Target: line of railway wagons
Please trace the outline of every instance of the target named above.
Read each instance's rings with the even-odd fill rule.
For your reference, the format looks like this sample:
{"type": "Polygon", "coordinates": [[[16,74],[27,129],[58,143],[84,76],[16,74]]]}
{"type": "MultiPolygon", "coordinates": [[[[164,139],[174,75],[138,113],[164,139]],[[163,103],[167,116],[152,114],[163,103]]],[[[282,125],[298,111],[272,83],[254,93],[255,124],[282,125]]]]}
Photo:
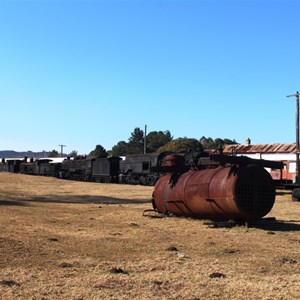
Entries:
{"type": "MultiPolygon", "coordinates": [[[[151,186],[155,184],[161,174],[153,171],[157,167],[162,166],[164,157],[171,152],[164,152],[162,153],[132,154],[125,157],[107,157],[109,158],[79,156],[75,158],[67,158],[58,162],[54,159],[49,158],[33,159],[23,158],[25,159],[3,159],[0,163],[0,171],[10,172],[34,175],[50,176],[65,179],[94,182],[133,184],[149,185],[151,186]]],[[[277,186],[292,182],[289,175],[285,169],[268,169],[277,186]]],[[[198,158],[208,156],[207,152],[197,153],[193,152],[181,154],[185,159],[185,164],[191,166],[197,163],[198,158]]]]}
{"type": "Polygon", "coordinates": [[[165,153],[150,153],[146,154],[127,155],[125,158],[119,157],[110,157],[106,158],[102,157],[93,157],[79,156],[75,158],[67,158],[59,162],[56,161],[50,158],[32,159],[25,158],[23,159],[2,159],[0,163],[0,172],[9,172],[33,175],[50,176],[65,179],[94,182],[117,183],[131,184],[154,185],[158,178],[158,174],[151,171],[153,167],[159,166],[165,153]]]}

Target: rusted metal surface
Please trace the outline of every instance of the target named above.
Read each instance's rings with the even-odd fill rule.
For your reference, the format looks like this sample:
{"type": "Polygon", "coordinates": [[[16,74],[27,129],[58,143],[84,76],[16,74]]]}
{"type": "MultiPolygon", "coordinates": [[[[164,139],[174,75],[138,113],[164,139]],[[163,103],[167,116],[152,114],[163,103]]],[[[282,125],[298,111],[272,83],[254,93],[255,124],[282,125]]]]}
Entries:
{"type": "Polygon", "coordinates": [[[262,217],[269,213],[273,206],[275,201],[275,187],[272,179],[268,172],[261,166],[251,164],[249,165],[241,165],[221,166],[195,171],[190,171],[182,173],[169,173],[160,178],[154,187],[153,198],[153,204],[160,213],[171,213],[178,216],[194,217],[199,218],[215,220],[228,220],[232,219],[237,220],[251,221],[262,217]]]}

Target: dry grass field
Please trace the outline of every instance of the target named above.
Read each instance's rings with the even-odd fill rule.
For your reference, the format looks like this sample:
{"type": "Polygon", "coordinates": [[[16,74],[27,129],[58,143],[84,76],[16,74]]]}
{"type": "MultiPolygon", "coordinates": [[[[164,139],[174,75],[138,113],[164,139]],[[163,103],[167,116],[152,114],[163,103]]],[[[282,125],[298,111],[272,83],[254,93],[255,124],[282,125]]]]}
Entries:
{"type": "Polygon", "coordinates": [[[0,173],[0,295],[1,299],[181,299],[263,299],[267,300],[288,299],[300,299],[300,202],[293,202],[289,193],[278,191],[274,207],[267,217],[249,226],[233,226],[228,223],[213,224],[207,221],[172,217],[157,218],[155,214],[149,213],[152,217],[143,216],[143,211],[151,208],[150,200],[153,188],[149,187],[78,182],[8,173],[0,173]]]}

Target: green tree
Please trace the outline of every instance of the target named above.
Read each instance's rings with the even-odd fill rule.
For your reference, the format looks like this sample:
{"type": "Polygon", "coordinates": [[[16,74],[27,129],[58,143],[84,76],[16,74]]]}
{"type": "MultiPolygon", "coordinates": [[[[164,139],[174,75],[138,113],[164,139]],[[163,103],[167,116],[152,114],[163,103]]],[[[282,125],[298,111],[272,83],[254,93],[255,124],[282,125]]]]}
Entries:
{"type": "Polygon", "coordinates": [[[173,137],[171,135],[170,131],[166,130],[168,131],[153,131],[148,134],[146,138],[147,150],[147,152],[152,153],[150,152],[155,152],[161,147],[172,141],[173,137]]]}
{"type": "Polygon", "coordinates": [[[200,143],[201,143],[204,149],[215,149],[215,143],[213,139],[209,137],[209,138],[204,137],[206,136],[202,136],[200,139],[200,143]]]}
{"type": "Polygon", "coordinates": [[[89,153],[89,156],[103,157],[107,157],[107,155],[108,155],[106,150],[103,146],[99,145],[96,145],[95,149],[89,153]]]}
{"type": "Polygon", "coordinates": [[[54,157],[52,158],[56,157],[59,157],[59,155],[58,151],[54,150],[52,150],[52,151],[48,153],[48,157],[54,157]]]}
{"type": "Polygon", "coordinates": [[[224,141],[220,138],[216,138],[214,141],[215,147],[216,149],[223,148],[224,144],[224,141]]]}
{"type": "Polygon", "coordinates": [[[133,129],[135,130],[131,133],[131,137],[129,138],[127,150],[127,154],[139,154],[143,153],[144,145],[144,131],[137,127],[137,128],[133,129]]]}
{"type": "Polygon", "coordinates": [[[119,141],[117,145],[113,146],[111,152],[111,156],[125,156],[127,154],[128,144],[124,141],[119,141]]]}
{"type": "Polygon", "coordinates": [[[186,138],[178,138],[174,140],[171,141],[164,146],[159,148],[158,151],[159,152],[167,151],[182,152],[192,151],[201,150],[203,149],[202,144],[197,140],[193,138],[188,138],[184,137],[186,138]]]}
{"type": "Polygon", "coordinates": [[[239,144],[234,140],[236,139],[231,140],[226,138],[224,140],[224,145],[230,145],[239,144]]]}
{"type": "Polygon", "coordinates": [[[207,138],[203,136],[203,137],[200,138],[200,141],[203,146],[204,149],[217,149],[221,147],[223,148],[226,144],[229,145],[233,144],[237,144],[238,143],[234,140],[217,138],[214,141],[211,137],[207,138]]]}
{"type": "Polygon", "coordinates": [[[73,157],[77,157],[78,156],[78,152],[75,150],[74,150],[70,152],[68,156],[73,157]]]}

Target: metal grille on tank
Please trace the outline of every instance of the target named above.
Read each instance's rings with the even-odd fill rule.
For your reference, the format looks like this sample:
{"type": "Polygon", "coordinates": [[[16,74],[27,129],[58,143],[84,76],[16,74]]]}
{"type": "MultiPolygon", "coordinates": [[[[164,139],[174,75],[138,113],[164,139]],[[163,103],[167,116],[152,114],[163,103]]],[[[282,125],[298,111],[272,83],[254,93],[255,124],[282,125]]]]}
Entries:
{"type": "Polygon", "coordinates": [[[258,186],[258,201],[261,207],[261,210],[264,212],[269,212],[273,206],[275,201],[275,189],[271,187],[273,186],[267,185],[262,185],[258,186]]]}
{"type": "Polygon", "coordinates": [[[275,197],[273,188],[267,185],[259,185],[253,184],[241,183],[236,186],[235,192],[236,198],[235,200],[238,207],[242,210],[249,213],[254,213],[263,215],[270,211],[270,210],[274,204],[274,199],[275,197]]]}

